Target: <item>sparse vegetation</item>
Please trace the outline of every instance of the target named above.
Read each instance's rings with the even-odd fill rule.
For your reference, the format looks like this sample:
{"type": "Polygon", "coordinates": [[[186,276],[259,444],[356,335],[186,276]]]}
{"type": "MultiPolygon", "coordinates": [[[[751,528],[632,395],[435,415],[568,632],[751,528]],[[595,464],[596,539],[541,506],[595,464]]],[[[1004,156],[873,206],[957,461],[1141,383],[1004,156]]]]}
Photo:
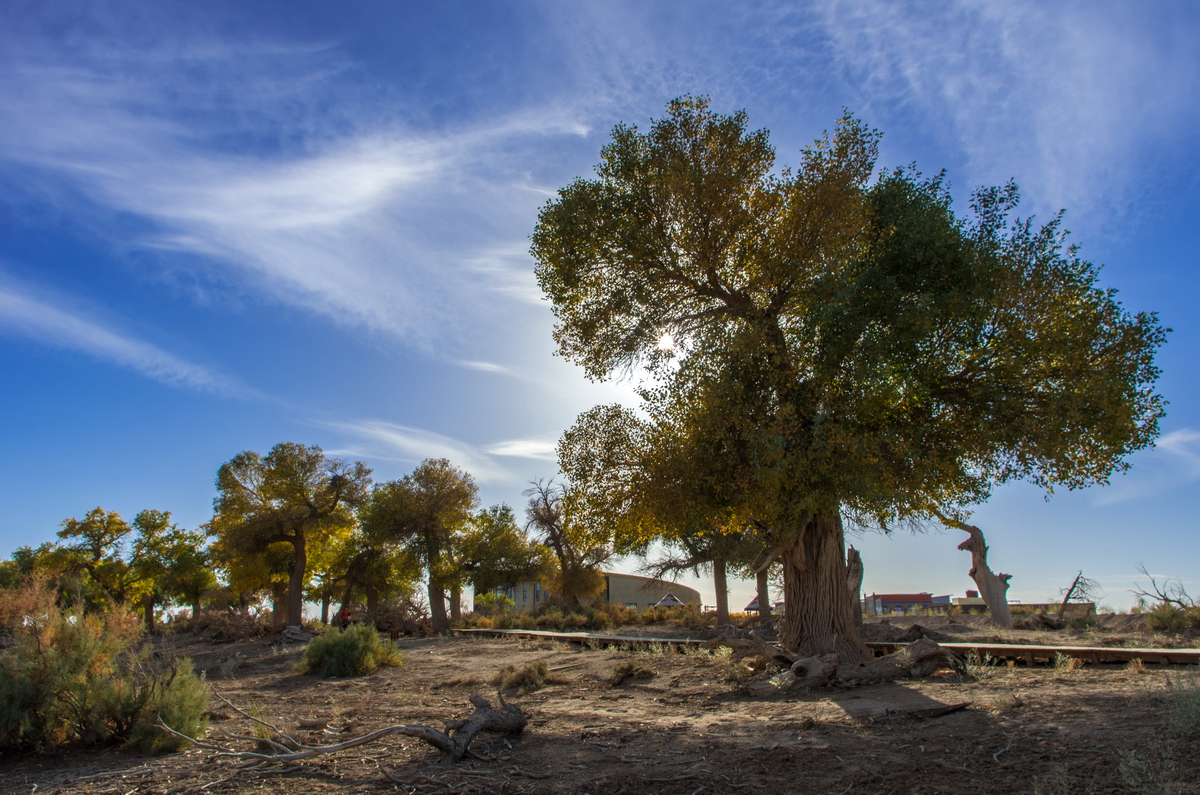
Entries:
{"type": "Polygon", "coordinates": [[[517,690],[521,692],[530,692],[538,690],[547,684],[557,684],[563,681],[550,675],[547,663],[543,661],[537,661],[520,667],[512,665],[508,665],[501,669],[491,681],[499,690],[517,690]]]}
{"type": "Polygon", "coordinates": [[[372,627],[365,625],[353,625],[345,629],[330,630],[309,642],[303,659],[298,667],[298,671],[324,677],[342,677],[369,674],[381,665],[400,666],[404,660],[402,653],[393,643],[380,641],[378,632],[372,627]]]}
{"type": "Polygon", "coordinates": [[[1167,716],[1167,730],[1170,735],[1183,740],[1192,740],[1200,738],[1200,671],[1191,671],[1168,679],[1168,694],[1166,698],[1167,716]]]}
{"type": "Polygon", "coordinates": [[[610,681],[613,686],[618,686],[628,679],[649,679],[657,676],[657,671],[642,665],[634,660],[626,660],[613,668],[610,681]]]}
{"type": "Polygon", "coordinates": [[[156,727],[159,718],[178,731],[193,737],[202,732],[207,699],[200,680],[193,672],[190,659],[158,657],[142,640],[144,632],[138,618],[119,606],[103,613],[85,614],[81,607],[64,608],[55,604],[53,591],[40,582],[4,595],[2,611],[11,634],[11,646],[0,655],[0,747],[45,750],[68,744],[100,745],[118,742],[135,749],[155,753],[178,749],[185,742],[156,727]]]}

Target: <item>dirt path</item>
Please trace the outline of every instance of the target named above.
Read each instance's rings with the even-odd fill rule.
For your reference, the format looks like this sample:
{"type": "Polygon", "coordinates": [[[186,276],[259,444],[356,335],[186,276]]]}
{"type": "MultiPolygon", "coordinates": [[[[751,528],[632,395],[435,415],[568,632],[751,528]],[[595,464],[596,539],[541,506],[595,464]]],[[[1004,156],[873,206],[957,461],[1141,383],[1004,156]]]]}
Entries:
{"type": "MultiPolygon", "coordinates": [[[[444,768],[419,740],[396,736],[282,773],[237,772],[231,762],[208,763],[200,750],[151,759],[116,751],[69,751],[54,757],[9,757],[0,762],[0,791],[31,793],[302,793],[345,792],[638,793],[1014,793],[1135,792],[1132,783],[1179,783],[1182,792],[1200,793],[1200,749],[1165,741],[1163,697],[1171,671],[1149,668],[1142,674],[1114,666],[1089,666],[1071,673],[1050,668],[998,668],[976,683],[948,674],[915,681],[750,700],[723,678],[725,661],[705,653],[683,654],[656,648],[644,651],[474,637],[403,641],[407,663],[360,678],[327,681],[293,672],[302,649],[263,641],[219,646],[196,640],[179,645],[221,694],[310,744],[333,743],[392,724],[441,724],[470,714],[469,693],[495,694],[488,681],[504,666],[544,661],[559,682],[511,699],[530,714],[530,727],[517,739],[482,735],[474,746],[490,758],[444,768]],[[610,685],[613,667],[628,659],[655,670],[655,677],[610,685]],[[911,712],[964,702],[971,706],[943,717],[920,719],[911,712]],[[352,727],[340,735],[298,728],[301,719],[352,727]]],[[[251,735],[252,724],[214,699],[212,727],[251,735]]]]}

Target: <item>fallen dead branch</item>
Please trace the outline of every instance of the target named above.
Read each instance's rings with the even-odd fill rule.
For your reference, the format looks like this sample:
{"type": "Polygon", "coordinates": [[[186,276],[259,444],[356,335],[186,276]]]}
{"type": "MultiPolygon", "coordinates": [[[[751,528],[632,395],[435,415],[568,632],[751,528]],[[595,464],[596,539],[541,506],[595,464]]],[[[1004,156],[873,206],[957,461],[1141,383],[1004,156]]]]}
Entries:
{"type": "Polygon", "coordinates": [[[209,761],[225,758],[243,760],[242,769],[260,769],[270,765],[288,764],[336,753],[375,742],[385,737],[396,734],[419,738],[443,753],[442,761],[457,762],[465,757],[484,758],[472,752],[468,747],[476,735],[485,731],[506,734],[520,734],[527,724],[527,717],[517,706],[505,703],[499,696],[500,708],[495,708],[482,696],[473,693],[469,698],[476,710],[466,719],[447,722],[443,732],[424,725],[397,725],[384,728],[332,745],[307,745],[281,731],[276,727],[247,714],[222,697],[218,696],[241,714],[275,732],[271,738],[249,737],[221,731],[225,737],[269,746],[271,750],[244,750],[187,737],[159,720],[158,726],[200,749],[211,751],[209,761]]]}
{"type": "Polygon", "coordinates": [[[752,680],[742,688],[751,696],[766,696],[795,689],[819,687],[837,683],[861,683],[887,681],[904,678],[922,678],[946,667],[961,672],[965,671],[965,663],[962,658],[928,638],[917,640],[895,653],[859,664],[841,664],[836,654],[815,657],[796,658],[754,636],[749,639],[732,639],[722,638],[709,642],[714,645],[728,645],[736,649],[735,659],[753,654],[768,661],[786,665],[783,671],[771,677],[752,680]]]}

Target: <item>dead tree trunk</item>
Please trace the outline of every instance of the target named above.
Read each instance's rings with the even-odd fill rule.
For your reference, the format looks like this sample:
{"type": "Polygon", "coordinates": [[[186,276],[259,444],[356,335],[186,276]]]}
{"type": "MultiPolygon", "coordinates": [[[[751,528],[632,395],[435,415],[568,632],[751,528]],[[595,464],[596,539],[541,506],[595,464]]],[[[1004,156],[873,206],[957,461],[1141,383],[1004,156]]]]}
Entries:
{"type": "Polygon", "coordinates": [[[727,562],[723,559],[714,559],[712,563],[716,593],[717,626],[723,626],[730,623],[728,598],[727,569],[727,562]]]}
{"type": "Polygon", "coordinates": [[[816,514],[808,520],[796,539],[783,549],[778,558],[784,570],[785,608],[783,619],[783,642],[785,647],[802,657],[822,657],[835,652],[842,663],[854,664],[873,658],[854,619],[855,608],[847,585],[848,577],[841,517],[836,511],[816,514]]]}
{"type": "Polygon", "coordinates": [[[847,566],[848,572],[847,583],[853,602],[856,607],[854,614],[856,626],[861,630],[863,623],[863,613],[861,597],[861,590],[864,574],[864,567],[859,551],[852,546],[847,550],[847,566]]]}
{"type": "Polygon", "coordinates": [[[1013,629],[1013,621],[1011,611],[1007,601],[1007,592],[1011,575],[992,572],[988,565],[987,558],[988,549],[982,531],[975,526],[943,517],[942,522],[967,532],[969,537],[958,545],[958,549],[970,552],[972,557],[972,565],[969,574],[976,584],[988,608],[992,623],[999,628],[1013,629]]]}

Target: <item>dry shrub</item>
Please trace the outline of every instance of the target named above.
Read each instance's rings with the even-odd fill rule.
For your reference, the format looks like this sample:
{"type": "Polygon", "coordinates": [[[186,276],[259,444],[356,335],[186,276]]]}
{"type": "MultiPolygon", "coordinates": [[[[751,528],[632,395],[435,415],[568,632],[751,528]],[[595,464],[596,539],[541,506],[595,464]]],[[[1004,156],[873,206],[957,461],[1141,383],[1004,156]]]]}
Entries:
{"type": "Polygon", "coordinates": [[[81,608],[63,608],[55,604],[55,592],[41,581],[0,594],[0,613],[11,636],[11,645],[0,657],[0,747],[29,748],[45,751],[71,742],[92,745],[119,742],[133,748],[153,752],[176,750],[187,743],[155,726],[159,719],[187,736],[199,736],[208,699],[187,658],[160,659],[142,639],[143,627],[138,618],[120,606],[101,613],[84,613],[81,608]]]}
{"type": "Polygon", "coordinates": [[[526,665],[519,668],[513,665],[507,665],[497,673],[491,682],[500,690],[506,690],[515,689],[525,693],[535,691],[548,684],[562,684],[567,680],[551,675],[547,663],[543,661],[537,661],[526,665]]]}
{"type": "Polygon", "coordinates": [[[1167,716],[1167,729],[1168,733],[1183,740],[1191,740],[1200,739],[1200,671],[1192,671],[1168,679],[1168,694],[1166,698],[1167,716]]]}
{"type": "Polygon", "coordinates": [[[633,660],[627,660],[613,667],[610,681],[613,686],[618,686],[628,679],[649,679],[657,676],[657,670],[646,667],[633,660]]]}
{"type": "Polygon", "coordinates": [[[246,641],[262,637],[282,628],[273,622],[268,611],[245,608],[240,610],[208,613],[200,617],[197,629],[209,635],[214,642],[223,641],[246,641]]]}
{"type": "Polygon", "coordinates": [[[1125,667],[1125,670],[1130,673],[1137,674],[1144,674],[1148,672],[1144,662],[1141,658],[1134,658],[1129,661],[1125,667]]]}
{"type": "Polygon", "coordinates": [[[1200,606],[1184,607],[1163,603],[1144,613],[1144,620],[1147,627],[1153,630],[1163,632],[1179,632],[1191,629],[1200,629],[1200,606]]]}
{"type": "Polygon", "coordinates": [[[380,641],[378,632],[373,626],[358,624],[343,629],[332,629],[308,642],[303,660],[297,666],[299,671],[323,677],[342,677],[369,674],[381,665],[400,666],[404,660],[402,653],[393,643],[380,641]]]}

